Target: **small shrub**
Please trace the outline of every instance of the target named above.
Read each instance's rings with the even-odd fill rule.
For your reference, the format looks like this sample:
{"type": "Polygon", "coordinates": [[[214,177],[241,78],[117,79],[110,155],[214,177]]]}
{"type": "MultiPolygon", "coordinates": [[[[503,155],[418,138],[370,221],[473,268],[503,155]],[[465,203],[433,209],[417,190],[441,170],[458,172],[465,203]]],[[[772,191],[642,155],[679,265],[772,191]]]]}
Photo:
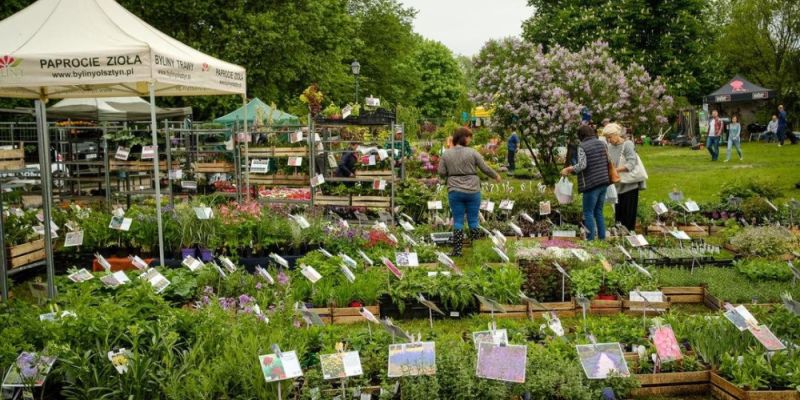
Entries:
{"type": "Polygon", "coordinates": [[[783,255],[789,251],[795,240],[791,233],[780,227],[767,226],[769,227],[749,227],[732,237],[730,243],[743,255],[753,257],[771,257],[783,255]]]}

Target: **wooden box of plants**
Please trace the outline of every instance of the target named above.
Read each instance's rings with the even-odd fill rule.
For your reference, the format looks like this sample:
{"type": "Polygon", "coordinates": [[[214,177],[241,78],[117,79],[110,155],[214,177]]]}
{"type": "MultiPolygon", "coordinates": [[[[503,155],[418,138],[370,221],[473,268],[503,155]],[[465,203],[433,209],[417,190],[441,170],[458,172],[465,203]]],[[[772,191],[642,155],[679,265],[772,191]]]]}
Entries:
{"type": "Polygon", "coordinates": [[[193,168],[194,172],[199,173],[230,173],[234,172],[234,167],[232,163],[225,161],[215,161],[213,162],[197,162],[193,164],[193,168]]]}
{"type": "Polygon", "coordinates": [[[680,372],[640,374],[634,375],[642,387],[633,389],[631,392],[631,397],[636,398],[644,398],[672,396],[694,395],[708,393],[710,389],[710,371],[695,371],[691,372],[680,372]]]}
{"type": "Polygon", "coordinates": [[[603,299],[593,298],[591,302],[589,310],[590,314],[597,315],[613,315],[622,312],[623,308],[623,301],[618,299],[610,300],[612,299],[603,299]]]}
{"type": "Polygon", "coordinates": [[[261,158],[284,157],[308,157],[308,151],[307,147],[249,147],[244,153],[251,158],[261,158]]]}
{"type": "Polygon", "coordinates": [[[532,307],[529,313],[532,318],[539,317],[546,313],[555,312],[560,317],[574,317],[576,314],[576,304],[573,298],[573,300],[562,302],[543,302],[539,303],[546,309],[541,309],[537,307],[532,307]]]}
{"type": "Polygon", "coordinates": [[[644,313],[649,316],[652,315],[657,315],[668,312],[671,306],[671,302],[669,297],[665,297],[665,301],[661,302],[651,302],[624,300],[622,302],[622,310],[625,314],[632,315],[636,315],[640,316],[644,313]]]}
{"type": "Polygon", "coordinates": [[[45,243],[44,239],[40,239],[13,246],[9,246],[8,251],[8,264],[11,269],[20,267],[38,261],[45,259],[45,251],[44,247],[45,243]]]}
{"type": "MultiPolygon", "coordinates": [[[[686,232],[689,237],[693,238],[701,238],[709,236],[709,227],[702,225],[682,225],[680,226],[676,226],[675,229],[680,230],[686,232]]],[[[650,225],[647,233],[653,235],[661,234],[665,233],[665,229],[672,230],[671,227],[666,228],[662,226],[650,225]]]]}
{"type": "Polygon", "coordinates": [[[350,206],[350,196],[319,195],[314,196],[314,204],[324,206],[339,206],[346,207],[350,206]]]}
{"type": "Polygon", "coordinates": [[[319,308],[308,308],[309,311],[314,313],[318,315],[322,322],[328,325],[332,324],[332,308],[326,307],[319,308]]]}
{"type": "Polygon", "coordinates": [[[0,150],[0,171],[6,171],[23,169],[25,167],[24,156],[24,148],[21,142],[18,147],[19,148],[14,149],[4,150],[0,150]]]}
{"type": "Polygon", "coordinates": [[[660,289],[664,295],[670,298],[670,302],[674,304],[702,304],[705,298],[706,288],[702,286],[690,286],[688,287],[661,287],[660,289]]]}
{"type": "Polygon", "coordinates": [[[393,170],[358,170],[357,174],[359,178],[366,178],[390,180],[393,176],[393,170]]]}
{"type": "MultiPolygon", "coordinates": [[[[493,312],[495,318],[503,318],[524,319],[530,317],[530,305],[502,305],[505,312],[493,312]]],[[[479,310],[480,314],[488,315],[492,315],[492,309],[488,307],[481,303],[479,310]]]]}
{"type": "Polygon", "coordinates": [[[391,198],[384,196],[352,196],[351,201],[353,207],[380,208],[387,209],[391,207],[391,198]]]}
{"type": "MultiPolygon", "coordinates": [[[[366,322],[364,318],[360,313],[360,307],[335,307],[331,309],[331,315],[333,324],[351,324],[355,323],[366,322]]],[[[368,310],[378,318],[380,315],[380,308],[379,304],[374,306],[364,306],[364,308],[368,310]]]]}
{"type": "Polygon", "coordinates": [[[710,372],[711,393],[714,398],[720,400],[800,400],[800,393],[796,390],[763,390],[753,391],[742,389],[715,372],[710,372]]]}
{"type": "MultiPolygon", "coordinates": [[[[114,171],[121,170],[133,172],[148,172],[153,170],[153,160],[140,160],[142,161],[132,160],[125,161],[113,159],[108,162],[109,164],[110,170],[114,171]]],[[[160,170],[164,172],[168,170],[166,161],[160,161],[159,166],[160,170]]],[[[173,160],[173,166],[177,165],[173,160]]]]}
{"type": "Polygon", "coordinates": [[[249,174],[250,183],[256,185],[276,185],[299,186],[304,186],[308,185],[310,177],[306,174],[293,174],[289,175],[285,174],[275,174],[271,175],[255,174],[249,174]]]}

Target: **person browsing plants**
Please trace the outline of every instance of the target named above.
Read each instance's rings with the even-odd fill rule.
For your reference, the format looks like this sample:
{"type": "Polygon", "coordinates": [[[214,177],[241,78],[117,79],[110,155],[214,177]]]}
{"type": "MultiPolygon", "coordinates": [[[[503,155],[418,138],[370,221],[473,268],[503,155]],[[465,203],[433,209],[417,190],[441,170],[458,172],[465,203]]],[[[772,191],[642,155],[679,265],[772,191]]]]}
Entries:
{"type": "Polygon", "coordinates": [[[607,189],[611,181],[609,173],[609,158],[606,145],[598,139],[595,129],[588,125],[582,125],[578,130],[578,136],[581,141],[577,151],[577,164],[561,169],[561,175],[566,176],[572,174],[577,174],[579,191],[583,196],[582,204],[584,220],[587,230],[587,240],[594,240],[597,236],[600,240],[604,240],[606,235],[603,214],[603,208],[607,189]]]}
{"type": "Polygon", "coordinates": [[[636,153],[634,143],[623,136],[622,127],[614,122],[604,128],[603,132],[607,140],[609,157],[620,176],[621,182],[614,184],[618,195],[618,200],[615,206],[615,220],[623,225],[630,231],[634,231],[636,224],[636,220],[638,205],[639,191],[646,189],[646,182],[647,176],[640,158],[636,153]]]}
{"type": "Polygon", "coordinates": [[[466,213],[470,236],[475,239],[478,235],[479,221],[478,217],[481,200],[481,190],[478,169],[496,181],[501,182],[500,175],[487,166],[482,156],[475,150],[468,147],[473,137],[472,131],[464,126],[457,129],[453,135],[453,147],[445,151],[440,160],[438,170],[439,175],[445,179],[448,190],[448,200],[453,218],[454,231],[453,236],[453,256],[460,256],[463,244],[464,234],[464,217],[466,213]]]}
{"type": "MultiPolygon", "coordinates": [[[[359,142],[352,142],[349,151],[345,152],[339,161],[336,172],[336,177],[349,178],[354,178],[356,175],[356,170],[358,159],[358,150],[359,142]]],[[[353,182],[348,182],[344,184],[351,187],[353,182]]]]}

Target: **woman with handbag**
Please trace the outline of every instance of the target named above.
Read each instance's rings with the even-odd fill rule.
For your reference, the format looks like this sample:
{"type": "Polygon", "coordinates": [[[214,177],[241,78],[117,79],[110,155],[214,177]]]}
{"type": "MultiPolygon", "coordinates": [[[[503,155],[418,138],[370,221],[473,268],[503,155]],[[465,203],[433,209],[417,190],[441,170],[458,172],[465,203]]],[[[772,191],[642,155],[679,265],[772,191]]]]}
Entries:
{"type": "Polygon", "coordinates": [[[598,139],[595,129],[588,125],[582,125],[578,130],[578,136],[581,141],[577,153],[577,164],[561,169],[561,175],[566,176],[572,174],[578,174],[578,189],[582,196],[584,223],[587,229],[587,240],[594,240],[596,236],[601,240],[605,240],[606,234],[603,213],[607,188],[613,182],[612,177],[614,171],[610,164],[606,145],[598,139]]]}
{"type": "Polygon", "coordinates": [[[639,191],[646,189],[647,174],[632,141],[623,138],[622,127],[617,124],[609,124],[603,131],[608,143],[608,151],[610,159],[620,176],[620,182],[615,184],[617,192],[617,203],[615,207],[615,220],[632,232],[635,230],[638,204],[639,191]]]}

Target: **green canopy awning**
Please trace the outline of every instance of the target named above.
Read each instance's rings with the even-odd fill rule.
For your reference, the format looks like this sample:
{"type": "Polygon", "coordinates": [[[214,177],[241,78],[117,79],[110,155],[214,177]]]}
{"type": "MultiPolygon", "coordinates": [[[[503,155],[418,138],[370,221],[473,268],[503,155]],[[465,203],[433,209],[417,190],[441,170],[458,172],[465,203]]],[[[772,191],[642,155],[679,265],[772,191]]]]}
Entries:
{"type": "MultiPolygon", "coordinates": [[[[276,126],[299,125],[300,121],[298,117],[271,107],[259,99],[255,98],[247,104],[247,120],[248,126],[254,127],[265,126],[276,126]]],[[[214,121],[226,125],[232,125],[238,123],[242,123],[245,117],[245,106],[240,108],[224,116],[215,119],[214,121]]]]}

